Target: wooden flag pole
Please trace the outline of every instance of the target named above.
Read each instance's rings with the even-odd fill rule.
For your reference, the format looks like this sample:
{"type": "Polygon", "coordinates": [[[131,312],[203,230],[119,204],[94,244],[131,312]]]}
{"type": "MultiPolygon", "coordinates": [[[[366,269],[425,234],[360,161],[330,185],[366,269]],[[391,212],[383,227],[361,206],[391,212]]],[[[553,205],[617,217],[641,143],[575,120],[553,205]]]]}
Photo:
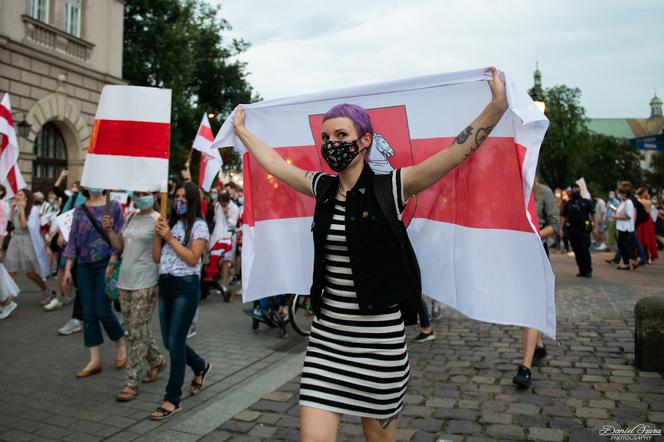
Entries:
{"type": "Polygon", "coordinates": [[[160,192],[160,214],[161,218],[165,220],[167,216],[167,211],[168,193],[166,192],[160,192]]]}
{"type": "Polygon", "coordinates": [[[110,216],[111,199],[110,198],[110,190],[107,189],[106,192],[106,197],[105,210],[104,215],[106,216],[110,216]]]}

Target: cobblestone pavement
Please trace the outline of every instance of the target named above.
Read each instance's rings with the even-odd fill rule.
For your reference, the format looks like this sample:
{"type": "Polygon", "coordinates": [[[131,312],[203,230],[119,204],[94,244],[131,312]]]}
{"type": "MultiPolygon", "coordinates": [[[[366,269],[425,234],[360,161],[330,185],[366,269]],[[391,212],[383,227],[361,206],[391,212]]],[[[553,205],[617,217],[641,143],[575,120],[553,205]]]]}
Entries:
{"type": "MultiPolygon", "coordinates": [[[[517,390],[511,382],[520,361],[521,329],[476,322],[448,310],[441,320],[434,322],[436,341],[408,344],[413,371],[406,402],[398,427],[398,440],[431,441],[441,440],[468,441],[513,440],[562,441],[610,440],[599,436],[599,429],[606,425],[613,425],[617,428],[649,423],[652,428],[664,430],[664,384],[662,374],[636,370],[633,366],[633,307],[642,296],[664,295],[664,266],[660,263],[632,272],[619,272],[603,262],[609,254],[594,254],[594,279],[575,278],[576,269],[573,258],[556,254],[552,258],[557,278],[558,341],[545,340],[549,354],[542,366],[533,370],[533,387],[525,391],[517,390]]],[[[273,439],[298,440],[299,419],[297,401],[298,379],[294,378],[232,418],[206,437],[204,441],[253,441],[273,439]]],[[[338,440],[363,440],[361,426],[357,418],[344,416],[338,440]]],[[[409,330],[409,339],[415,335],[416,330],[409,330]]]]}
{"type": "MultiPolygon", "coordinates": [[[[595,270],[593,280],[575,278],[574,258],[558,255],[552,257],[557,279],[558,340],[546,340],[549,355],[541,367],[533,369],[534,386],[528,391],[515,390],[511,380],[520,361],[521,333],[517,327],[492,325],[468,319],[450,310],[434,324],[437,340],[421,344],[409,343],[412,373],[405,409],[399,422],[398,439],[419,441],[452,440],[527,440],[560,441],[609,440],[598,435],[598,428],[612,424],[617,427],[645,423],[664,431],[664,381],[661,374],[637,371],[633,366],[633,307],[640,297],[664,294],[664,265],[660,263],[632,272],[618,272],[602,261],[608,254],[594,254],[595,270]]],[[[304,341],[293,333],[282,341],[275,330],[250,331],[249,319],[240,312],[241,303],[224,304],[218,295],[203,302],[198,335],[191,340],[192,346],[215,365],[210,380],[201,395],[183,399],[183,412],[166,423],[150,422],[145,416],[159,403],[165,384],[165,375],[153,384],[142,385],[138,399],[125,405],[113,400],[123,381],[123,373],[110,368],[90,379],[76,380],[73,375],[87,360],[81,336],[59,337],[54,332],[70,316],[70,308],[48,314],[39,310],[37,293],[28,291],[19,297],[20,308],[13,317],[0,323],[0,441],[34,440],[209,441],[299,440],[297,394],[304,341]]],[[[343,417],[339,440],[363,440],[357,418],[343,417]]],[[[107,368],[113,366],[113,347],[105,344],[102,355],[107,368]]],[[[408,330],[411,339],[417,330],[408,330]]]]}

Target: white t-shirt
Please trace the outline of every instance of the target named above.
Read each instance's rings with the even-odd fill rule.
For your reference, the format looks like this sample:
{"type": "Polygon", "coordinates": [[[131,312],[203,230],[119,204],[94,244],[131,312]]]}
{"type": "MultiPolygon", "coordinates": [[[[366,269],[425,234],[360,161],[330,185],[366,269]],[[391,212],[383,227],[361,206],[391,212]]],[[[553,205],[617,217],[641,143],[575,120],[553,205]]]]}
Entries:
{"type": "Polygon", "coordinates": [[[616,223],[616,228],[618,231],[629,232],[633,232],[635,228],[635,207],[630,199],[626,199],[625,201],[622,201],[616,213],[621,216],[627,216],[631,219],[625,220],[618,219],[616,223]]]}
{"type": "MultiPolygon", "coordinates": [[[[199,275],[201,268],[201,260],[194,266],[190,266],[180,258],[170,245],[164,244],[162,251],[160,262],[159,273],[177,276],[199,275]]],[[[208,227],[205,221],[201,219],[197,219],[192,227],[190,238],[187,245],[188,248],[195,239],[203,239],[207,242],[209,239],[209,232],[208,227]]],[[[178,242],[183,243],[185,235],[184,223],[180,220],[176,222],[171,232],[173,236],[178,242]]]]}
{"type": "Polygon", "coordinates": [[[123,237],[124,247],[121,265],[117,283],[117,288],[125,290],[138,290],[154,287],[158,281],[158,267],[152,257],[152,248],[155,235],[155,224],[160,215],[157,211],[147,215],[135,214],[128,219],[123,230],[123,237]]]}

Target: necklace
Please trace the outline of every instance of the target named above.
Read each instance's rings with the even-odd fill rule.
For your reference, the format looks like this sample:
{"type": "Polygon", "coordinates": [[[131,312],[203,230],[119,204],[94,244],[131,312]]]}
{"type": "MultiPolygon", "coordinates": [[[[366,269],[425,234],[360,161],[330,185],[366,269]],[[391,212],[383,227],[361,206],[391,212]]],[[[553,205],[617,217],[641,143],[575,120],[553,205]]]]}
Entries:
{"type": "Polygon", "coordinates": [[[345,199],[346,197],[346,193],[347,192],[343,191],[343,188],[341,184],[342,183],[339,183],[337,191],[338,194],[345,199]]]}

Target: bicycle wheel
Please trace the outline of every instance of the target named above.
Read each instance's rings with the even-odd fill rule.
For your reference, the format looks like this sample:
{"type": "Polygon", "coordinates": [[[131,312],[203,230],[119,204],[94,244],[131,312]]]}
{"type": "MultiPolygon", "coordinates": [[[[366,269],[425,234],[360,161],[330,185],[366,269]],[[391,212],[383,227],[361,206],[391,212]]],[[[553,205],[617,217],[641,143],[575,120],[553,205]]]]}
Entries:
{"type": "Polygon", "coordinates": [[[295,331],[302,336],[309,336],[313,319],[313,311],[310,302],[309,296],[294,294],[289,303],[289,313],[290,321],[295,331]]]}

